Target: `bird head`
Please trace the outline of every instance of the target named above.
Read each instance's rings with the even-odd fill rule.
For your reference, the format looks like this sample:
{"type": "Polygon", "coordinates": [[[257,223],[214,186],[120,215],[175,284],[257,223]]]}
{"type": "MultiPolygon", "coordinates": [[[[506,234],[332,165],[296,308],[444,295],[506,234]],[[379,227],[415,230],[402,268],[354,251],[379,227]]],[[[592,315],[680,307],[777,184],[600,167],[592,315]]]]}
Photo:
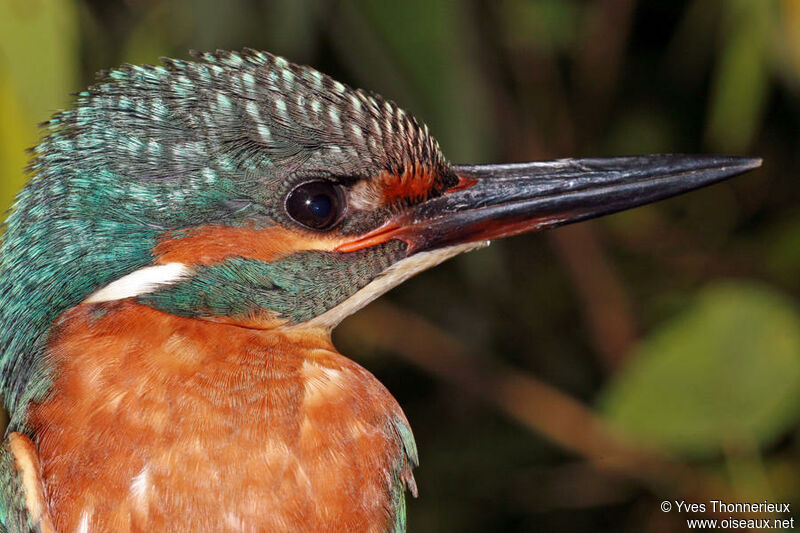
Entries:
{"type": "Polygon", "coordinates": [[[349,314],[412,275],[492,239],[555,226],[626,209],[709,184],[759,165],[755,159],[707,156],[642,156],[625,158],[568,160],[511,165],[451,166],[425,126],[391,102],[361,90],[355,90],[316,71],[258,51],[238,53],[197,54],[196,61],[165,60],[161,66],[127,66],[105,73],[98,84],[79,95],[74,109],[60,113],[46,124],[47,134],[33,151],[32,180],[21,194],[9,218],[1,251],[0,302],[2,386],[5,402],[13,410],[25,393],[33,400],[43,387],[29,387],[49,329],[62,311],[83,303],[102,307],[127,299],[172,314],[257,328],[316,327],[329,330],[349,314]]]}

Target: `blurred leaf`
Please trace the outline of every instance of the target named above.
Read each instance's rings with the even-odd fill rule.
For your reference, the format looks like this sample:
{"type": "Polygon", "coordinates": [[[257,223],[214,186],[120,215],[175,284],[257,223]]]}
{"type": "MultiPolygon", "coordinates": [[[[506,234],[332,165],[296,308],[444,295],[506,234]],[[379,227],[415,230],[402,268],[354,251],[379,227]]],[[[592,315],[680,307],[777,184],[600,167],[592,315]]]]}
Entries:
{"type": "Polygon", "coordinates": [[[34,145],[37,137],[36,124],[45,120],[55,111],[66,106],[70,98],[69,93],[76,89],[78,16],[72,0],[0,0],[0,110],[0,210],[4,211],[10,204],[11,200],[24,181],[23,168],[28,158],[23,149],[34,145]]]}
{"type": "Polygon", "coordinates": [[[795,215],[793,218],[776,226],[770,226],[762,239],[767,247],[765,255],[765,263],[771,274],[790,286],[797,287],[799,282],[797,274],[800,270],[800,215],[795,215]]]}
{"type": "Polygon", "coordinates": [[[716,150],[734,152],[745,151],[752,142],[760,123],[768,82],[768,46],[774,24],[776,0],[727,0],[723,5],[724,37],[716,69],[710,103],[710,113],[708,122],[707,139],[711,147],[716,150]]]}
{"type": "Polygon", "coordinates": [[[246,47],[266,50],[286,57],[294,62],[310,62],[313,58],[313,52],[319,37],[318,29],[323,10],[329,6],[324,0],[229,0],[225,2],[214,0],[173,0],[169,2],[155,2],[141,9],[141,19],[134,27],[125,43],[123,57],[125,61],[133,64],[158,63],[161,56],[187,57],[189,48],[212,52],[217,49],[239,50],[246,47]]]}
{"type": "Polygon", "coordinates": [[[537,1],[521,0],[507,0],[501,4],[505,31],[503,36],[510,45],[522,48],[532,46],[545,51],[567,51],[576,44],[578,33],[580,9],[575,0],[541,0],[537,1]]]}
{"type": "Polygon", "coordinates": [[[797,87],[800,82],[800,0],[780,0],[781,12],[779,19],[780,23],[776,28],[776,48],[778,63],[783,73],[797,87]]]}
{"type": "Polygon", "coordinates": [[[723,8],[722,2],[711,0],[692,0],[688,5],[682,15],[668,48],[666,61],[671,72],[670,81],[677,85],[692,86],[701,82],[706,74],[715,53],[720,14],[723,8]]]}
{"type": "Polygon", "coordinates": [[[600,223],[603,227],[605,231],[609,232],[615,240],[619,241],[632,240],[640,240],[652,239],[653,235],[657,234],[663,222],[663,218],[659,211],[658,207],[652,206],[647,206],[620,212],[602,219],[600,223]]]}
{"type": "Polygon", "coordinates": [[[133,64],[158,64],[160,57],[168,55],[171,48],[170,44],[175,41],[182,41],[186,39],[185,33],[179,29],[174,32],[167,32],[169,15],[168,4],[159,4],[149,11],[134,27],[125,43],[122,57],[125,62],[133,64]]]}
{"type": "Polygon", "coordinates": [[[625,114],[616,119],[612,130],[606,140],[609,153],[640,154],[675,151],[672,140],[676,137],[670,129],[671,125],[668,117],[653,108],[646,109],[638,107],[626,110],[625,114]]]}
{"type": "Polygon", "coordinates": [[[62,107],[69,101],[69,92],[76,90],[78,31],[77,10],[72,0],[0,0],[0,72],[5,81],[19,96],[25,111],[36,123],[46,120],[53,112],[62,107]]]}
{"type": "Polygon", "coordinates": [[[265,4],[265,16],[261,22],[270,51],[286,55],[296,62],[308,62],[312,61],[314,49],[320,37],[319,27],[325,22],[323,18],[324,13],[331,5],[324,0],[267,0],[265,4]]]}
{"type": "MultiPolygon", "coordinates": [[[[486,82],[479,68],[480,62],[476,56],[479,44],[473,41],[474,29],[470,26],[466,4],[449,2],[445,0],[409,0],[402,2],[373,2],[359,0],[354,3],[369,22],[367,27],[374,37],[368,47],[386,47],[389,56],[412,84],[425,109],[415,110],[419,118],[428,123],[450,157],[461,162],[478,162],[487,158],[493,151],[496,135],[492,132],[493,126],[490,95],[486,82]]],[[[392,87],[382,88],[376,70],[369,80],[363,80],[369,87],[391,95],[392,87]]],[[[362,50],[354,51],[346,60],[361,63],[362,50]]],[[[398,102],[403,108],[408,104],[398,102]]]]}
{"type": "Polygon", "coordinates": [[[242,40],[242,35],[251,34],[250,27],[255,25],[255,20],[244,0],[229,0],[225,2],[218,2],[214,0],[173,0],[169,2],[156,2],[145,11],[140,21],[134,28],[125,44],[123,55],[125,61],[135,64],[147,63],[159,64],[159,57],[173,55],[185,58],[189,48],[201,50],[230,49],[239,49],[246,45],[256,44],[242,40]]]}
{"type": "Polygon", "coordinates": [[[247,47],[262,49],[285,56],[295,62],[310,61],[319,35],[318,29],[320,17],[327,5],[323,0],[263,0],[256,2],[249,0],[229,0],[225,2],[214,0],[173,0],[169,2],[154,2],[142,10],[141,20],[135,25],[126,42],[123,53],[124,60],[133,64],[148,63],[158,63],[161,56],[186,57],[189,48],[207,51],[219,49],[238,50],[247,47]]]}
{"type": "Polygon", "coordinates": [[[600,400],[601,410],[622,430],[648,444],[681,452],[694,456],[717,453],[722,447],[741,442],[767,443],[796,423],[800,414],[800,316],[792,303],[779,293],[761,286],[743,282],[731,282],[713,286],[703,291],[695,303],[681,315],[652,334],[636,351],[629,366],[607,387],[600,400]]]}
{"type": "Polygon", "coordinates": [[[34,143],[36,132],[35,126],[19,108],[18,97],[11,90],[8,84],[4,83],[4,79],[0,77],[0,122],[0,207],[3,211],[10,206],[14,196],[24,182],[24,168],[29,155],[24,151],[34,143]]]}

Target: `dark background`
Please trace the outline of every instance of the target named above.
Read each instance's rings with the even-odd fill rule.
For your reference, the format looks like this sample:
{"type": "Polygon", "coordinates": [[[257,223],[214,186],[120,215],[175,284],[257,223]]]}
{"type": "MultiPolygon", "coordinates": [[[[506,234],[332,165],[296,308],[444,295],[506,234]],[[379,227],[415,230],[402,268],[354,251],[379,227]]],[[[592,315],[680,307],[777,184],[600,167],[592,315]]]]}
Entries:
{"type": "MultiPolygon", "coordinates": [[[[68,94],[93,82],[93,72],[125,62],[156,63],[160,56],[187,58],[189,50],[261,48],[313,66],[345,82],[382,93],[427,122],[452,162],[471,163],[661,152],[718,152],[764,156],[764,168],[726,183],[652,206],[551,232],[514,238],[456,259],[405,284],[343,324],[334,337],[340,349],[375,373],[398,398],[414,428],[422,463],[416,474],[421,496],[409,504],[409,530],[416,532],[555,531],[686,531],[685,513],[660,511],[661,500],[742,502],[767,500],[800,506],[800,210],[798,206],[800,129],[800,0],[511,0],[487,1],[405,0],[401,2],[286,0],[0,0],[0,204],[6,208],[23,182],[24,149],[36,143],[36,124],[71,102],[68,94]]],[[[732,514],[708,512],[697,516],[724,519],[732,514]]]]}

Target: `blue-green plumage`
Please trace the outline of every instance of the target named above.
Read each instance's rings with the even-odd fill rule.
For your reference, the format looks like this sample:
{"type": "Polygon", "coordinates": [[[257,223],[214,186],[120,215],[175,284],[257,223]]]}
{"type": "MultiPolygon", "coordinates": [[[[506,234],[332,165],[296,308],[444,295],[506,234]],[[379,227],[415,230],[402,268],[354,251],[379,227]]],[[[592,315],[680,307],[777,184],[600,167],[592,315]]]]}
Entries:
{"type": "MultiPolygon", "coordinates": [[[[257,228],[290,223],[280,201],[297,183],[310,176],[344,180],[351,184],[383,172],[397,172],[420,164],[446,170],[446,163],[426,129],[391,103],[347,87],[318,72],[260,52],[200,54],[198,63],[166,59],[163,66],[125,66],[105,73],[98,84],[78,94],[74,109],[59,113],[44,125],[44,138],[32,151],[31,181],[20,194],[6,222],[0,256],[0,391],[11,416],[8,432],[29,433],[27,406],[47,400],[55,372],[44,360],[51,329],[61,313],[81,303],[92,292],[154,262],[153,250],[165,235],[178,236],[180,231],[208,224],[257,228]]],[[[308,320],[343,301],[401,257],[404,244],[397,242],[349,256],[350,266],[338,262],[330,252],[299,253],[274,264],[239,258],[196,269],[196,275],[170,288],[142,296],[142,303],[185,316],[244,315],[266,308],[297,323],[308,320]]],[[[378,225],[393,212],[387,205],[355,211],[338,230],[355,235],[378,225]]],[[[2,469],[6,524],[19,528],[13,509],[20,507],[16,477],[8,465],[2,469]]]]}

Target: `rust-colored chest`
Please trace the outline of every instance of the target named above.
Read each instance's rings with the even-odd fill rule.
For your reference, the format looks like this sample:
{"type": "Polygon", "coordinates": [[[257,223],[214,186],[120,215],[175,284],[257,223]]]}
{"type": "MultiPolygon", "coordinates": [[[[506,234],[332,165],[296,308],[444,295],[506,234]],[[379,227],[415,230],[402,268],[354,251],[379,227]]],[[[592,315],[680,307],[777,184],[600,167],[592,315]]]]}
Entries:
{"type": "Polygon", "coordinates": [[[396,402],[376,379],[359,366],[335,352],[326,335],[319,332],[267,332],[172,316],[126,302],[98,307],[81,306],[64,314],[49,350],[56,378],[50,399],[31,408],[31,425],[38,450],[47,505],[57,531],[76,531],[85,523],[90,531],[388,531],[394,518],[396,483],[411,477],[397,424],[407,424],[396,402]]]}

